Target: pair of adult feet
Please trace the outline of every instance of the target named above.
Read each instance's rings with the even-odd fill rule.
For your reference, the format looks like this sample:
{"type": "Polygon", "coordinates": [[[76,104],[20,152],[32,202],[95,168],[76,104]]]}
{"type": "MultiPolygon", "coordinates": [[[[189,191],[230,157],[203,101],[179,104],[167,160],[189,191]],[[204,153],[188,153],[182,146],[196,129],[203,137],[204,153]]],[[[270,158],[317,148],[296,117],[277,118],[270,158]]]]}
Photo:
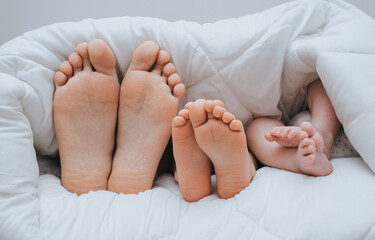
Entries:
{"type": "Polygon", "coordinates": [[[77,46],[76,51],[69,56],[68,61],[63,62],[54,77],[56,89],[53,102],[55,131],[58,144],[61,164],[61,173],[62,185],[69,191],[79,194],[86,193],[91,190],[108,190],[119,193],[137,193],[151,188],[159,161],[171,135],[171,123],[177,112],[179,103],[185,92],[185,87],[176,71],[175,67],[170,61],[170,55],[153,42],[145,42],[135,50],[130,66],[120,86],[115,69],[116,61],[114,54],[105,41],[96,38],[89,43],[82,43],[77,46]]]}

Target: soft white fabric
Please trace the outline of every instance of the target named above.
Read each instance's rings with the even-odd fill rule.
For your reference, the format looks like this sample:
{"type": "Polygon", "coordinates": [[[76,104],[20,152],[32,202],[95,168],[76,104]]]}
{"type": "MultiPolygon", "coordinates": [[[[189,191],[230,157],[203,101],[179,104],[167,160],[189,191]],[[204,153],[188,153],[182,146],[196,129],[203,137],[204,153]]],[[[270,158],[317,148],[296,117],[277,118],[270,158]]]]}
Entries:
{"type": "Polygon", "coordinates": [[[41,230],[48,239],[62,240],[67,239],[257,239],[367,239],[374,239],[374,233],[367,235],[370,229],[375,226],[375,210],[373,206],[375,195],[369,188],[375,184],[375,176],[360,158],[338,158],[331,160],[335,171],[327,177],[316,178],[266,167],[260,169],[249,187],[234,198],[227,200],[219,199],[215,193],[195,203],[188,203],[184,201],[177,184],[171,175],[163,175],[157,180],[153,189],[136,195],[125,195],[102,191],[94,192],[78,197],[74,194],[68,192],[62,187],[59,179],[51,175],[41,176],[38,188],[40,195],[41,213],[40,211],[41,230]]]}
{"type": "MultiPolygon", "coordinates": [[[[78,197],[65,191],[56,177],[47,174],[39,178],[35,151],[41,155],[55,155],[57,150],[52,118],[53,74],[80,42],[100,38],[106,40],[116,54],[118,74],[121,80],[129,65],[134,49],[146,40],[153,40],[169,52],[188,91],[181,104],[200,98],[224,100],[226,108],[247,124],[255,117],[264,116],[287,120],[304,106],[304,87],[320,75],[349,138],[368,165],[373,166],[375,151],[370,147],[374,129],[365,127],[374,117],[366,110],[372,105],[364,104],[371,94],[364,96],[353,89],[354,80],[365,79],[373,61],[375,33],[374,21],[359,10],[341,1],[311,1],[307,0],[288,3],[261,13],[204,25],[182,21],[171,23],[158,19],[125,17],[56,24],[29,32],[3,45],[0,49],[0,239],[148,239],[237,238],[270,239],[352,239],[375,238],[373,205],[375,194],[371,191],[375,176],[359,158],[334,159],[334,173],[327,177],[314,178],[269,168],[260,169],[252,184],[234,199],[222,200],[212,195],[197,203],[189,204],[183,201],[173,180],[168,176],[159,179],[154,189],[135,195],[117,195],[106,191],[92,192],[78,197]],[[352,62],[339,59],[350,53],[358,53],[358,62],[355,66],[366,66],[354,75],[340,76],[342,69],[351,69],[352,62]],[[357,104],[347,103],[349,98],[355,98],[357,104]]],[[[371,84],[364,80],[360,85],[370,93],[371,84]]]]}
{"type": "Polygon", "coordinates": [[[321,77],[328,94],[336,111],[338,117],[341,122],[348,137],[354,146],[372,170],[375,172],[375,153],[374,142],[375,127],[374,123],[375,115],[374,108],[375,110],[375,55],[348,53],[325,53],[320,56],[318,62],[318,72],[321,77]]]}

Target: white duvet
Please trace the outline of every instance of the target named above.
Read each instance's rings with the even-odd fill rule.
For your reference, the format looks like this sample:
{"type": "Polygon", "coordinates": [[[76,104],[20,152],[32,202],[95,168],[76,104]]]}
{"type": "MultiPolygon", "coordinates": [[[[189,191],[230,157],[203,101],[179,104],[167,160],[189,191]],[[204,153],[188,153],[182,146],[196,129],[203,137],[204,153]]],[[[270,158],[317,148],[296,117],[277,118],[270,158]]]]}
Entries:
{"type": "Polygon", "coordinates": [[[375,160],[374,138],[375,106],[375,20],[343,1],[294,1],[258,14],[201,25],[183,21],[172,23],[158,19],[126,17],[94,20],[89,19],[78,23],[64,23],[48,26],[25,34],[3,45],[0,49],[0,239],[236,239],[375,239],[375,160]],[[267,116],[286,121],[302,109],[305,103],[305,85],[320,77],[349,139],[362,157],[333,159],[334,172],[330,176],[315,178],[266,167],[259,170],[250,186],[234,198],[227,200],[219,199],[215,193],[195,203],[186,203],[171,175],[160,176],[152,189],[137,195],[120,195],[105,191],[92,192],[80,196],[67,192],[61,185],[59,178],[50,174],[39,176],[36,154],[54,156],[57,150],[52,118],[53,74],[78,44],[95,38],[105,39],[116,54],[118,72],[121,80],[126,71],[135,48],[146,40],[153,40],[170,53],[180,75],[188,90],[181,104],[201,98],[224,100],[227,108],[246,124],[256,117],[267,116]]]}

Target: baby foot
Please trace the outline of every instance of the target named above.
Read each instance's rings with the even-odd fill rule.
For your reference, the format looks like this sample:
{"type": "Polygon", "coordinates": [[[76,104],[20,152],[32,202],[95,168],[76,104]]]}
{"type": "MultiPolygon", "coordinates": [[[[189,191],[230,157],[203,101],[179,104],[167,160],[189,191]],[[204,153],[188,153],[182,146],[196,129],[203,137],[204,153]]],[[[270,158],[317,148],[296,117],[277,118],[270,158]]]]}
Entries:
{"type": "Polygon", "coordinates": [[[301,127],[297,127],[291,126],[293,127],[286,126],[282,126],[280,127],[276,127],[268,133],[265,134],[265,139],[270,142],[274,142],[274,141],[283,146],[288,147],[298,147],[302,139],[306,138],[308,137],[307,133],[300,128],[301,127]]]}
{"type": "Polygon", "coordinates": [[[160,159],[171,135],[171,126],[173,117],[176,116],[179,103],[184,94],[185,87],[176,71],[175,67],[170,61],[170,56],[168,52],[159,49],[159,46],[155,42],[148,41],[139,46],[135,51],[133,55],[131,64],[128,69],[121,86],[118,119],[117,142],[117,147],[113,162],[111,175],[109,181],[108,189],[118,193],[138,193],[147,190],[151,188],[160,159]]]}
{"type": "MultiPolygon", "coordinates": [[[[211,163],[207,155],[200,148],[195,138],[193,129],[189,119],[189,103],[186,108],[180,111],[178,115],[173,119],[172,128],[173,151],[176,164],[176,170],[175,177],[179,184],[180,189],[183,196],[186,201],[191,202],[197,201],[204,197],[208,196],[211,192],[211,163]]],[[[223,106],[222,101],[217,101],[218,105],[223,106]]]]}
{"type": "Polygon", "coordinates": [[[191,123],[193,127],[196,140],[201,149],[206,153],[212,162],[216,173],[218,196],[225,199],[233,197],[249,185],[255,174],[255,168],[250,157],[247,146],[245,133],[241,121],[235,119],[235,116],[228,112],[216,101],[203,101],[199,100],[189,105],[189,114],[191,123]]]}
{"type": "Polygon", "coordinates": [[[91,190],[105,190],[107,186],[107,180],[111,170],[112,154],[113,154],[117,116],[119,85],[115,68],[116,61],[113,53],[109,46],[103,40],[97,39],[87,43],[82,43],[77,46],[77,52],[71,54],[68,61],[63,62],[54,77],[56,89],[53,102],[53,111],[55,128],[61,163],[61,177],[62,185],[69,191],[79,194],[86,193],[91,190]]]}
{"type": "Polygon", "coordinates": [[[301,124],[302,131],[304,131],[308,134],[308,138],[303,139],[300,143],[298,147],[298,152],[297,163],[299,167],[302,172],[308,175],[317,176],[325,176],[330,174],[333,170],[332,165],[329,160],[324,153],[324,144],[322,136],[315,131],[311,123],[305,122],[301,124]]]}

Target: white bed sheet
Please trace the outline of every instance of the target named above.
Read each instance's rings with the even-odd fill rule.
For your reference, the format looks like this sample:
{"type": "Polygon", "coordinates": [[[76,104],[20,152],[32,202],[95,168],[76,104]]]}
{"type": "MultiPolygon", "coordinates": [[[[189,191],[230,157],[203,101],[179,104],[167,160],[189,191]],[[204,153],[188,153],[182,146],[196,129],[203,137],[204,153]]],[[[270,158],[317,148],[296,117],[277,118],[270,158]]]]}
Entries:
{"type": "MultiPolygon", "coordinates": [[[[371,207],[375,201],[375,192],[368,188],[375,185],[375,176],[360,158],[337,158],[332,160],[334,171],[330,176],[317,178],[266,167],[259,169],[250,186],[235,197],[227,200],[219,199],[215,192],[211,195],[195,203],[185,202],[172,175],[166,174],[158,178],[152,190],[135,195],[126,195],[103,191],[93,192],[79,197],[65,190],[61,185],[60,179],[51,174],[40,176],[38,189],[40,196],[41,210],[40,214],[41,230],[46,239],[374,239],[375,233],[361,230],[375,228],[375,208],[371,207]]],[[[215,186],[215,177],[211,176],[215,186]]]]}

